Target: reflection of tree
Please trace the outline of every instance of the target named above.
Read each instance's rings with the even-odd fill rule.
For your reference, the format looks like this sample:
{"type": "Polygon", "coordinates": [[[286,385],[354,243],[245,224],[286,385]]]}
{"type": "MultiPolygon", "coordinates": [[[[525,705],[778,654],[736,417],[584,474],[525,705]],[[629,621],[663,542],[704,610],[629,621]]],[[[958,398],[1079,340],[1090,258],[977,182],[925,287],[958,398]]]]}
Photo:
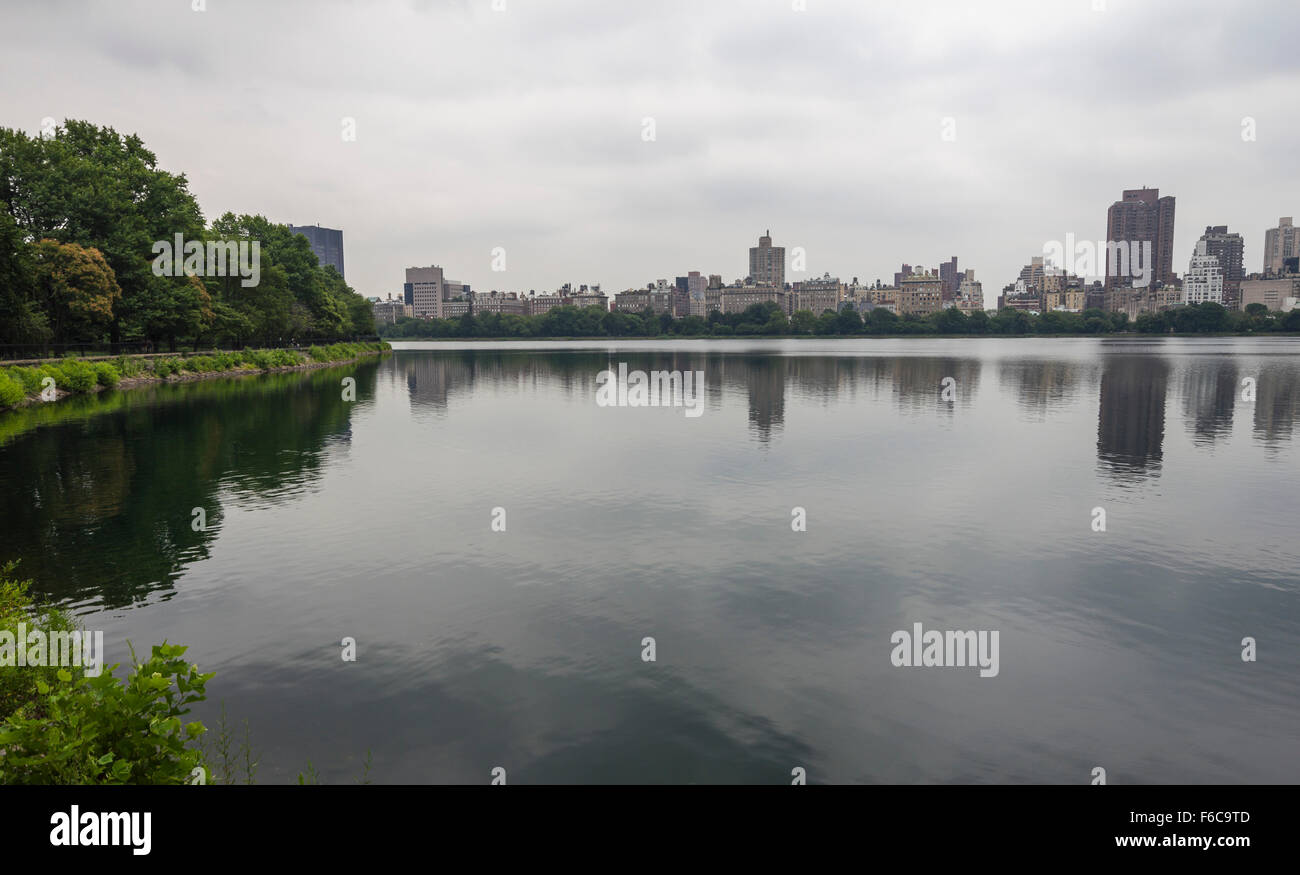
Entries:
{"type": "Polygon", "coordinates": [[[0,493],[0,517],[7,521],[0,559],[21,559],[20,571],[44,594],[64,601],[96,596],[109,606],[126,605],[157,589],[170,589],[186,564],[206,556],[221,517],[217,489],[233,484],[256,492],[290,494],[318,473],[326,439],[345,434],[353,403],[342,401],[340,379],[349,374],[357,377],[357,404],[373,398],[377,362],[351,367],[170,385],[122,392],[104,400],[107,411],[99,415],[80,407],[68,422],[21,434],[3,448],[5,487],[0,493]],[[191,512],[196,506],[206,510],[208,531],[193,532],[191,512]]]}
{"type": "Polygon", "coordinates": [[[476,382],[485,381],[497,389],[514,386],[526,390],[544,381],[558,385],[567,393],[595,393],[595,376],[604,369],[616,370],[621,362],[630,370],[702,370],[708,398],[718,398],[727,393],[745,393],[751,430],[760,442],[766,442],[784,425],[786,389],[793,388],[805,396],[830,400],[855,396],[860,387],[890,385],[900,405],[948,411],[953,407],[941,399],[943,377],[954,377],[956,404],[968,404],[978,387],[981,365],[979,359],[942,357],[777,356],[765,354],[692,351],[660,352],[623,349],[614,351],[554,351],[438,350],[399,354],[394,363],[398,383],[405,383],[412,408],[429,407],[444,411],[449,399],[459,392],[469,392],[476,382]]]}
{"type": "Polygon", "coordinates": [[[1254,432],[1257,439],[1268,443],[1290,439],[1294,423],[1300,408],[1300,375],[1295,367],[1286,365],[1270,365],[1261,369],[1257,379],[1254,415],[1254,432]]]}
{"type": "Polygon", "coordinates": [[[1098,437],[1098,456],[1116,475],[1157,473],[1161,461],[1169,367],[1163,359],[1152,357],[1110,356],[1105,359],[1101,380],[1098,437]]]}
{"type": "Polygon", "coordinates": [[[1237,389],[1237,369],[1235,360],[1227,358],[1211,358],[1188,362],[1185,367],[1182,391],[1186,424],[1201,442],[1213,442],[1218,436],[1230,434],[1232,425],[1237,389]]]}

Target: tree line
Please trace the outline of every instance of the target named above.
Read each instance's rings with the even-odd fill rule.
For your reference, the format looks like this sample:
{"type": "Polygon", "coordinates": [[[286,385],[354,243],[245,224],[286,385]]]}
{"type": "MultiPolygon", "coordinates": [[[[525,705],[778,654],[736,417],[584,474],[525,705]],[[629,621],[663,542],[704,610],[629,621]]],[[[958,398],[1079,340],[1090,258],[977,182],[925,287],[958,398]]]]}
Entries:
{"type": "Polygon", "coordinates": [[[1153,333],[1246,333],[1300,330],[1300,309],[1283,314],[1271,313],[1262,305],[1252,304],[1243,312],[1235,312],[1213,303],[1186,306],[1156,314],[1144,314],[1130,322],[1126,314],[1089,309],[1079,313],[1050,312],[1039,314],[1007,309],[992,313],[977,310],[969,315],[953,307],[925,316],[910,314],[901,316],[880,307],[863,314],[852,308],[815,314],[805,309],[788,316],[778,304],[770,302],[750,306],[743,313],[723,314],[715,310],[707,318],[698,316],[679,318],[647,309],[639,313],[606,311],[598,307],[559,306],[534,316],[480,312],[453,319],[401,318],[393,324],[380,325],[379,333],[386,338],[463,338],[729,336],[1001,335],[1095,335],[1130,332],[1153,333]]]}
{"type": "Polygon", "coordinates": [[[146,341],[175,348],[179,341],[216,345],[276,344],[288,341],[336,340],[375,333],[371,304],[347,285],[332,266],[320,266],[305,237],[259,215],[225,214],[207,225],[184,175],[164,171],[139,137],[83,121],[69,120],[49,135],[32,137],[17,129],[0,128],[0,344],[60,344],[146,341]],[[172,241],[179,233],[185,241],[260,243],[260,281],[246,287],[241,276],[157,275],[155,243],[172,241]]]}

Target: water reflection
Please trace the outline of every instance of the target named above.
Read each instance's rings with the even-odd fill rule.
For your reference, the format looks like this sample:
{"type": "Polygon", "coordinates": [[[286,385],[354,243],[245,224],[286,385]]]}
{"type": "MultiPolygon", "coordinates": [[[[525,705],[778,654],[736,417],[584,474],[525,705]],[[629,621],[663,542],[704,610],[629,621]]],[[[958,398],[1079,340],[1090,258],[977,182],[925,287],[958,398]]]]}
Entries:
{"type": "Polygon", "coordinates": [[[1050,413],[1067,407],[1077,399],[1083,381],[1095,379],[1095,366],[1068,359],[1025,358],[1004,360],[999,365],[999,381],[1013,389],[1021,410],[1037,421],[1044,421],[1050,413]]]}
{"type": "Polygon", "coordinates": [[[1106,358],[1101,375],[1097,449],[1099,462],[1120,480],[1159,474],[1164,437],[1166,397],[1170,369],[1162,358],[1113,355],[1106,358]]]}
{"type": "Polygon", "coordinates": [[[1254,433],[1259,440],[1270,446],[1291,439],[1293,426],[1300,411],[1300,384],[1294,364],[1268,364],[1260,369],[1257,380],[1254,413],[1254,433]]]}
{"type": "Polygon", "coordinates": [[[1295,780],[1297,560],[1292,528],[1300,354],[1266,342],[1180,344],[1013,341],[634,345],[507,347],[402,352],[358,372],[358,403],[340,403],[338,372],[119,393],[0,418],[0,490],[4,557],[18,556],[46,593],[108,607],[144,602],[143,609],[96,614],[109,642],[178,640],[218,676],[202,719],[249,716],[266,783],[291,782],[310,758],[330,784],[355,781],[367,749],[375,750],[375,781],[485,781],[487,766],[505,763],[513,782],[784,781],[796,762],[816,781],[1080,781],[1102,760],[1127,782],[1295,780]],[[891,632],[921,621],[933,628],[1002,630],[1003,673],[994,681],[963,672],[897,670],[889,661],[891,632]],[[622,362],[632,369],[705,371],[705,416],[596,408],[596,373],[622,362]],[[1233,648],[1244,633],[1272,642],[1269,659],[1245,666],[1233,648]],[[1100,503],[1112,511],[1109,531],[1091,538],[1088,509],[1100,503]],[[358,665],[338,660],[340,635],[364,641],[358,665]],[[638,656],[643,635],[658,636],[660,661],[649,667],[638,656]],[[490,509],[508,507],[508,534],[489,530],[490,509]],[[791,532],[791,506],[808,508],[808,532],[791,532]],[[191,507],[208,507],[208,532],[191,530],[191,507]],[[1259,378],[1253,401],[1231,392],[1245,376],[1259,378]]]}
{"type": "Polygon", "coordinates": [[[1182,390],[1184,402],[1184,414],[1188,428],[1194,433],[1198,443],[1210,444],[1231,433],[1238,382],[1238,369],[1234,359],[1213,357],[1190,362],[1184,367],[1182,390]]]}
{"type": "Polygon", "coordinates": [[[6,524],[0,560],[20,559],[19,574],[36,582],[35,591],[54,599],[116,607],[143,600],[155,590],[168,594],[186,565],[206,558],[222,524],[224,503],[230,494],[260,501],[282,500],[300,490],[318,473],[327,441],[348,439],[348,418],[358,405],[371,403],[378,364],[251,377],[227,378],[109,393],[62,410],[55,405],[17,411],[6,424],[20,432],[0,452],[0,517],[6,524]],[[342,401],[341,376],[356,376],[357,403],[342,401]],[[207,529],[195,530],[194,508],[204,509],[207,529]],[[40,427],[22,430],[22,417],[31,417],[40,427]],[[67,423],[48,425],[50,414],[63,414],[67,423]]]}

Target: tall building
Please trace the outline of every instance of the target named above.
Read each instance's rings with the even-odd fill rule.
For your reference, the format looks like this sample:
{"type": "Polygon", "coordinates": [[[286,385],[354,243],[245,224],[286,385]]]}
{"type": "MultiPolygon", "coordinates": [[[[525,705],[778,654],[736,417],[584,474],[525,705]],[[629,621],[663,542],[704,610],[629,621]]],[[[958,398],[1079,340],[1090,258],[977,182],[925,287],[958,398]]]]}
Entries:
{"type": "Polygon", "coordinates": [[[897,288],[901,287],[902,281],[913,274],[913,267],[908,264],[902,264],[900,272],[894,272],[894,278],[893,287],[897,288]]]}
{"type": "Polygon", "coordinates": [[[689,298],[688,305],[688,314],[706,317],[708,313],[706,301],[706,291],[709,281],[698,271],[689,271],[687,278],[687,290],[689,298]]]}
{"type": "Polygon", "coordinates": [[[950,261],[940,263],[939,273],[941,282],[942,293],[944,301],[950,301],[955,299],[962,278],[958,270],[958,258],[954,255],[950,261]]]}
{"type": "Polygon", "coordinates": [[[326,228],[314,225],[308,226],[296,226],[289,224],[289,230],[307,237],[313,252],[322,266],[331,265],[344,277],[343,235],[341,230],[326,228]]]}
{"type": "Polygon", "coordinates": [[[1204,236],[1198,243],[1183,282],[1183,293],[1185,304],[1199,304],[1209,302],[1224,304],[1225,276],[1218,257],[1209,253],[1207,240],[1204,236]]]}
{"type": "Polygon", "coordinates": [[[1265,274],[1277,275],[1283,272],[1283,259],[1300,256],[1300,230],[1293,225],[1292,217],[1281,217],[1278,227],[1266,230],[1265,235],[1263,270],[1265,274]]]}
{"type": "MultiPolygon", "coordinates": [[[[1159,197],[1159,189],[1123,190],[1122,199],[1112,204],[1108,211],[1107,222],[1107,243],[1125,243],[1134,254],[1141,251],[1148,284],[1172,283],[1174,279],[1172,268],[1172,255],[1175,211],[1175,200],[1173,196],[1159,197]],[[1150,243],[1151,265],[1145,263],[1146,245],[1150,243]]],[[[1119,276],[1122,263],[1116,263],[1117,255],[1108,244],[1107,251],[1106,288],[1133,287],[1135,278],[1130,258],[1128,275],[1119,276]]]]}
{"type": "Polygon", "coordinates": [[[749,276],[756,285],[772,286],[779,290],[784,288],[785,268],[785,247],[773,247],[769,230],[759,240],[758,246],[749,248],[749,276]]]}
{"type": "Polygon", "coordinates": [[[405,272],[404,297],[406,303],[412,305],[414,317],[427,317],[443,318],[444,284],[443,268],[437,266],[407,268],[405,272]]]}
{"type": "Polygon", "coordinates": [[[911,275],[903,279],[897,297],[899,315],[915,314],[925,316],[943,309],[942,285],[939,276],[917,268],[911,275]]]}
{"type": "Polygon", "coordinates": [[[962,310],[968,312],[981,311],[985,309],[982,287],[982,283],[975,279],[975,270],[967,269],[961,276],[957,294],[957,306],[962,310]]]}
{"type": "Polygon", "coordinates": [[[1240,302],[1241,283],[1244,275],[1244,241],[1239,233],[1228,233],[1226,226],[1207,226],[1205,233],[1201,239],[1206,245],[1206,254],[1216,258],[1221,269],[1223,290],[1221,303],[1230,309],[1241,309],[1240,302]]]}
{"type": "Polygon", "coordinates": [[[1043,256],[1032,256],[1029,264],[1023,267],[1019,274],[1017,286],[1017,294],[1036,294],[1042,291],[1047,277],[1047,269],[1045,265],[1043,256]]]}

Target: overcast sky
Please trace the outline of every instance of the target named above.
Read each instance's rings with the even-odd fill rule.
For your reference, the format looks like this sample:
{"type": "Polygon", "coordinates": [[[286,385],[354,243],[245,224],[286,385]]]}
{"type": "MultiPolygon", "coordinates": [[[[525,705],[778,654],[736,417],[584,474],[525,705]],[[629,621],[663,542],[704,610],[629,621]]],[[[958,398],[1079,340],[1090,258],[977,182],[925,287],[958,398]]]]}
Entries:
{"type": "Polygon", "coordinates": [[[1245,237],[1247,271],[1260,270],[1264,229],[1300,209],[1300,9],[1295,1],[1105,0],[1102,12],[1089,0],[834,2],[670,0],[636,3],[625,0],[397,0],[390,2],[207,0],[201,13],[187,0],[5,3],[0,16],[0,125],[38,132],[43,118],[81,118],[139,134],[167,169],[185,173],[208,221],[228,210],[344,230],[347,281],[365,296],[400,292],[404,267],[435,264],[476,289],[552,290],[564,282],[599,283],[609,292],[698,270],[733,280],[747,273],[747,250],[768,227],[777,245],[806,248],[808,274],[890,280],[901,262],[931,266],[954,254],[984,282],[987,303],[1048,240],[1104,238],[1106,208],[1126,188],[1150,186],[1177,197],[1174,270],[1182,275],[1204,225],[1225,224],[1245,237]],[[506,272],[492,271],[492,248],[506,249],[506,272]],[[343,118],[355,119],[355,142],[343,138],[343,118]],[[1254,118],[1256,140],[1242,139],[1245,117],[1254,118]],[[944,118],[955,121],[955,139],[944,140],[944,118]]]}

